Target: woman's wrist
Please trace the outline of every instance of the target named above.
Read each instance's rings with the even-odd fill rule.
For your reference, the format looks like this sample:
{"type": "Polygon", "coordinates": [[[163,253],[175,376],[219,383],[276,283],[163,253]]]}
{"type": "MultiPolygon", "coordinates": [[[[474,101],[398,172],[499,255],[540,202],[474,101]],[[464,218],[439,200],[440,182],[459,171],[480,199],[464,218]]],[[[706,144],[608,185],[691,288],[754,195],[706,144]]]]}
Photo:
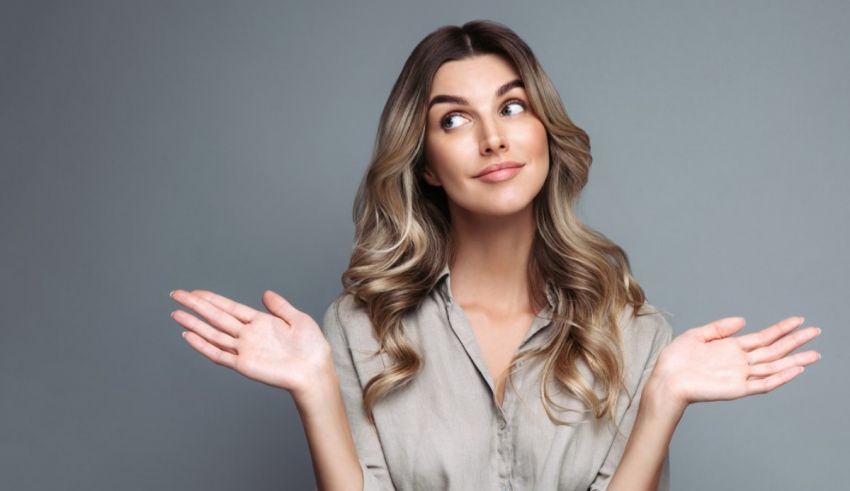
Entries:
{"type": "Polygon", "coordinates": [[[330,367],[318,371],[307,379],[304,386],[299,389],[291,391],[292,396],[298,411],[302,414],[302,418],[321,410],[329,408],[328,402],[334,400],[334,398],[339,397],[340,386],[338,377],[335,369],[332,364],[330,367]]]}
{"type": "Polygon", "coordinates": [[[645,385],[641,397],[641,405],[654,415],[671,419],[678,422],[684,413],[689,403],[682,398],[678,393],[673,382],[668,378],[653,372],[650,376],[645,385]]]}

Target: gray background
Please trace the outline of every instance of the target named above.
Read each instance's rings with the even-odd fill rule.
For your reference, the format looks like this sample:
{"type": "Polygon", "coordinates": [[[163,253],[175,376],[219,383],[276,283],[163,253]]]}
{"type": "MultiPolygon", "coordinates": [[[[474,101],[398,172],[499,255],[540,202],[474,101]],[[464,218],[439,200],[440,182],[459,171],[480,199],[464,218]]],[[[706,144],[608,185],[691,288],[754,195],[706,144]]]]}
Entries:
{"type": "Polygon", "coordinates": [[[586,221],[624,247],[651,302],[671,312],[676,333],[726,315],[745,315],[750,332],[797,313],[825,331],[812,345],[824,359],[777,392],[735,401],[690,406],[670,446],[674,490],[759,490],[840,489],[849,481],[847,313],[850,101],[850,10],[844,2],[614,2],[545,2],[533,7],[512,2],[385,2],[300,5],[276,2],[5,2],[0,7],[0,289],[0,488],[12,490],[83,489],[309,489],[314,481],[305,438],[289,395],[206,361],[180,338],[169,290],[207,288],[259,308],[262,290],[274,289],[316,318],[337,294],[352,242],[351,203],[370,154],[380,110],[403,63],[417,41],[439,26],[483,17],[507,23],[532,46],[565,100],[569,114],[592,138],[595,165],[579,211],[586,221]]]}

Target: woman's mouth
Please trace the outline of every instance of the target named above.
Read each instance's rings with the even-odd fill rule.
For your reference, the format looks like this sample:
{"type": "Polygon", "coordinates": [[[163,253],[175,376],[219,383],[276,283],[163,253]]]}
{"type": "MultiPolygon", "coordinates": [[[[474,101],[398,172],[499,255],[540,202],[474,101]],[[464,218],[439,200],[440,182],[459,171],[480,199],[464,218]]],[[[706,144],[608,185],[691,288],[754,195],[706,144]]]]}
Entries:
{"type": "Polygon", "coordinates": [[[500,182],[513,178],[521,169],[525,165],[517,162],[501,162],[487,167],[475,177],[480,180],[486,182],[500,182]]]}

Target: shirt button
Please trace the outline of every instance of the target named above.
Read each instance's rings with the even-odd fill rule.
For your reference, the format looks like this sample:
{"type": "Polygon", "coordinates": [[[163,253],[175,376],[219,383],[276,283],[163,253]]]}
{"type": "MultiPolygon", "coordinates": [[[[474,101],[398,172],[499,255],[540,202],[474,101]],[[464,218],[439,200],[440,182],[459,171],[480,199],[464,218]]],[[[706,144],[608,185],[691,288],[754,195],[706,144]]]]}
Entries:
{"type": "Polygon", "coordinates": [[[506,425],[506,421],[502,420],[499,420],[498,425],[499,429],[505,429],[506,425]]]}

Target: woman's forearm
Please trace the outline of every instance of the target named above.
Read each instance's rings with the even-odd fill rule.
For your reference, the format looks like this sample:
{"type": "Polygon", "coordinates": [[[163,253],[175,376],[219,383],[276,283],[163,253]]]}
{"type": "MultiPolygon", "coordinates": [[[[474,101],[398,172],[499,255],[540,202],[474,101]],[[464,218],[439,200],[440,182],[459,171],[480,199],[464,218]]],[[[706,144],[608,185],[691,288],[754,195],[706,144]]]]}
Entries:
{"type": "Polygon", "coordinates": [[[363,477],[340,390],[339,382],[335,370],[331,370],[326,376],[320,377],[308,393],[293,395],[306,434],[313,465],[318,491],[359,491],[363,489],[363,477]]]}
{"type": "Polygon", "coordinates": [[[645,385],[641,398],[637,416],[625,448],[623,456],[608,487],[608,491],[656,491],[665,457],[673,434],[687,406],[675,402],[665,391],[665,385],[659,380],[651,376],[645,385]]]}

